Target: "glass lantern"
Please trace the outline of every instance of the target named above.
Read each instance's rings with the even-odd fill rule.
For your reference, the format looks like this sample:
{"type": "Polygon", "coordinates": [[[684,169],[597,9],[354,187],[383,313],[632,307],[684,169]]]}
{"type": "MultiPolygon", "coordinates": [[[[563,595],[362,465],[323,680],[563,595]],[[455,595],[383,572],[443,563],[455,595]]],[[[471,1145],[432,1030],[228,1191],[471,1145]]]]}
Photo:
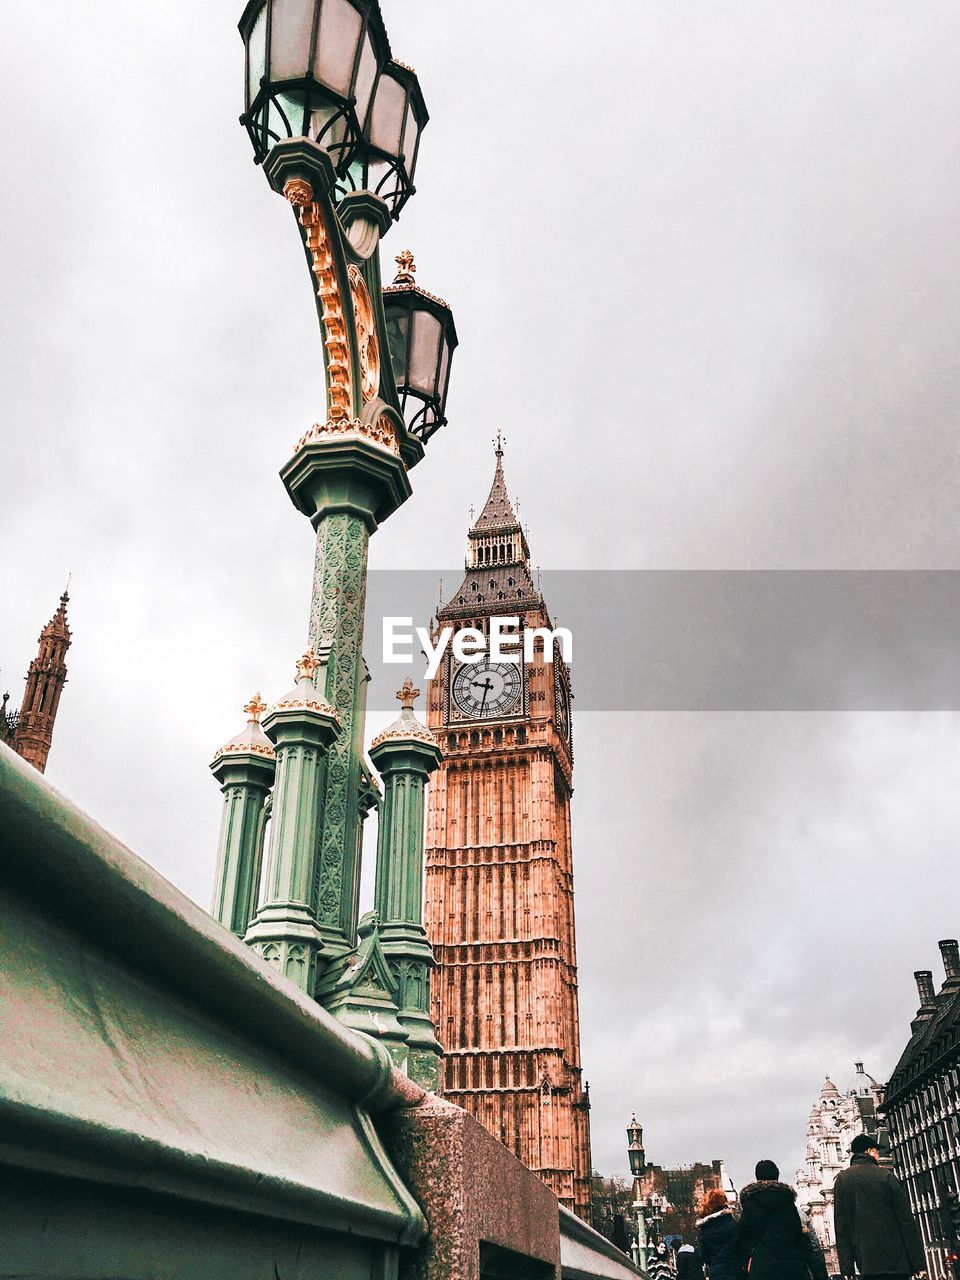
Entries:
{"type": "Polygon", "coordinates": [[[627,1129],[628,1145],[628,1154],[631,1174],[635,1177],[641,1176],[645,1167],[645,1155],[642,1144],[642,1129],[637,1121],[634,1113],[627,1129]]]}
{"type": "Polygon", "coordinates": [[[245,110],[241,120],[250,135],[257,163],[261,163],[277,141],[287,137],[308,137],[327,150],[338,172],[347,166],[362,134],[379,74],[390,58],[389,45],[376,0],[250,0],[239,25],[246,51],[245,110]]]}
{"type": "Polygon", "coordinates": [[[338,189],[341,194],[356,190],[369,190],[384,200],[395,220],[414,190],[414,177],[421,133],[429,118],[417,77],[413,69],[392,60],[383,68],[375,90],[360,144],[356,148],[338,189]]]}
{"type": "Polygon", "coordinates": [[[412,254],[405,250],[396,260],[400,269],[393,283],[382,290],[389,352],[398,395],[408,430],[424,443],[446,422],[445,408],[452,355],[458,342],[451,309],[446,302],[416,285],[414,278],[415,266],[412,254]]]}

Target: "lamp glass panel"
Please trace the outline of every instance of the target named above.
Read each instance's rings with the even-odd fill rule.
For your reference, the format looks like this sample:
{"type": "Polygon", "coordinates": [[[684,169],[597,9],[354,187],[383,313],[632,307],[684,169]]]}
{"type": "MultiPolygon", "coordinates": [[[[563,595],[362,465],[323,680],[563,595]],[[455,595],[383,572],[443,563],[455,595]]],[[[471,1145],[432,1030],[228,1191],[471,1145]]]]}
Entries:
{"type": "Polygon", "coordinates": [[[411,172],[416,149],[418,127],[412,99],[408,104],[402,142],[402,150],[408,176],[411,172]]]}
{"type": "Polygon", "coordinates": [[[288,133],[292,137],[302,136],[304,131],[304,114],[305,98],[302,93],[283,92],[276,95],[276,102],[288,122],[288,127],[283,126],[281,118],[281,127],[279,131],[282,137],[288,133]]]}
{"type": "Polygon", "coordinates": [[[406,308],[398,309],[387,307],[385,313],[388,349],[395,382],[399,386],[403,386],[406,380],[407,340],[409,329],[410,315],[406,308]]]}
{"type": "Polygon", "coordinates": [[[320,18],[314,72],[317,79],[342,97],[349,95],[362,24],[362,16],[349,0],[321,0],[320,18]]]}
{"type": "Polygon", "coordinates": [[[388,161],[373,156],[369,161],[367,179],[367,188],[383,199],[389,204],[396,194],[397,184],[396,174],[393,165],[388,161]]]}
{"type": "Polygon", "coordinates": [[[435,381],[437,373],[438,349],[441,338],[441,328],[439,320],[429,311],[419,310],[415,313],[411,357],[411,366],[408,377],[410,386],[424,394],[432,396],[436,391],[435,381]]]}
{"type": "Polygon", "coordinates": [[[313,16],[313,5],[311,0],[273,0],[271,14],[271,30],[270,79],[275,82],[303,77],[306,73],[309,56],[313,16]]]}
{"type": "Polygon", "coordinates": [[[377,57],[369,31],[365,33],[359,60],[355,88],[357,118],[362,128],[365,124],[378,67],[377,57]]]}
{"type": "Polygon", "coordinates": [[[445,336],[444,335],[442,346],[437,387],[437,395],[441,404],[441,412],[445,399],[451,348],[445,336]]]}
{"type": "Polygon", "coordinates": [[[259,13],[252,27],[248,45],[248,91],[247,106],[252,101],[258,92],[261,78],[266,74],[266,4],[264,4],[259,13]]]}
{"type": "Polygon", "coordinates": [[[386,72],[380,78],[374,100],[370,133],[370,141],[374,146],[392,156],[399,156],[399,147],[406,103],[406,92],[403,86],[386,72]]]}
{"type": "MultiPolygon", "coordinates": [[[[317,141],[327,150],[338,148],[344,142],[347,131],[347,120],[336,106],[325,104],[312,109],[308,136],[317,141]],[[328,123],[334,115],[336,117],[328,127],[328,123]]],[[[334,153],[333,160],[336,165],[338,156],[334,153]]]]}

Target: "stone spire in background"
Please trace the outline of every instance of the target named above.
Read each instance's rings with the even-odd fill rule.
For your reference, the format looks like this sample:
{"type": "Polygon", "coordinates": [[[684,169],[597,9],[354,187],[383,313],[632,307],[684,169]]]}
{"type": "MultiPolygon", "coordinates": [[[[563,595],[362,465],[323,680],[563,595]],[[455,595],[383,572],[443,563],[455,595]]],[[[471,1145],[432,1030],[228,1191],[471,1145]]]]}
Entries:
{"type": "Polygon", "coordinates": [[[31,662],[26,679],[26,688],[18,719],[13,730],[12,747],[43,774],[51,747],[55,721],[62,691],[67,678],[65,656],[71,642],[71,633],[67,621],[68,593],[65,589],[55,613],[41,633],[37,657],[31,662]]]}

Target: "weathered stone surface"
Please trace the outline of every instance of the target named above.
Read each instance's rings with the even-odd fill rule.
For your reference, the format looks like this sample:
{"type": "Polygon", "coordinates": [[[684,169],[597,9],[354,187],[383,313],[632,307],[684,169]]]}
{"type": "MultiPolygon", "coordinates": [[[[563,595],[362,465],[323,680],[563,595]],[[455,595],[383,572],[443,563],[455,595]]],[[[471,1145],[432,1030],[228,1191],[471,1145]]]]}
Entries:
{"type": "Polygon", "coordinates": [[[560,1248],[557,1200],[545,1185],[465,1111],[447,1101],[430,1095],[419,1105],[382,1117],[378,1126],[394,1162],[423,1209],[431,1226],[425,1243],[401,1263],[401,1280],[480,1280],[482,1253],[488,1257],[499,1249],[542,1265],[538,1275],[559,1278],[560,1248]]]}

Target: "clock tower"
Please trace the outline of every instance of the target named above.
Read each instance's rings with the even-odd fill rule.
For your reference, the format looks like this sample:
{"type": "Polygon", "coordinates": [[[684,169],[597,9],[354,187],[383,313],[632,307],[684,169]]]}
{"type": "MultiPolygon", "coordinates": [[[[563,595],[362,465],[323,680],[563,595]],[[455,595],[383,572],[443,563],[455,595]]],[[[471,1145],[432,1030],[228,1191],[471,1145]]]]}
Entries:
{"type": "MultiPolygon", "coordinates": [[[[428,722],[445,754],[430,789],[427,836],[425,922],[437,963],[431,998],[433,1020],[444,1048],[443,1093],[470,1112],[547,1183],[565,1205],[588,1219],[590,1207],[589,1101],[581,1077],[570,814],[573,763],[569,671],[558,650],[550,663],[539,642],[531,661],[460,663],[449,649],[429,692],[428,722]]],[[[437,615],[437,625],[458,631],[471,627],[489,637],[491,618],[515,618],[518,643],[533,629],[553,626],[543,599],[531,576],[529,546],[505,488],[502,444],[498,436],[494,482],[481,514],[470,529],[465,578],[437,615]]]]}

